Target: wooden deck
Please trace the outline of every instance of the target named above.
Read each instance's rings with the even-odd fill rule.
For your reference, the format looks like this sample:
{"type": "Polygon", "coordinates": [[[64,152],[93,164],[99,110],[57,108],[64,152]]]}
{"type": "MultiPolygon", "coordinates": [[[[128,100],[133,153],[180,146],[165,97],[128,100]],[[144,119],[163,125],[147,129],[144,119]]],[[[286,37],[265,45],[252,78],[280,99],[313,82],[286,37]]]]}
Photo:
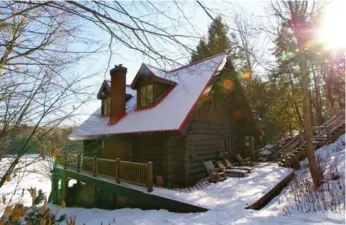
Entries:
{"type": "MultiPolygon", "coordinates": [[[[180,192],[176,190],[171,190],[160,187],[153,188],[152,171],[151,163],[144,163],[126,162],[118,160],[109,160],[96,158],[86,157],[79,155],[71,154],[64,157],[64,163],[56,166],[52,172],[52,192],[50,198],[56,205],[63,201],[70,207],[92,207],[110,209],[115,209],[127,207],[131,208],[152,209],[165,209],[174,212],[202,212],[206,211],[210,208],[205,205],[196,204],[196,202],[190,202],[183,198],[173,197],[180,192]],[[99,163],[106,163],[105,162],[112,165],[101,170],[99,163]],[[69,181],[73,179],[78,181],[69,186],[69,181]]],[[[252,199],[253,204],[247,207],[249,209],[260,209],[279,193],[289,182],[294,176],[294,172],[282,180],[278,180],[276,184],[266,190],[266,194],[259,195],[252,199]]],[[[255,173],[249,178],[238,178],[241,183],[253,182],[257,183],[256,177],[261,177],[262,172],[267,175],[269,171],[259,171],[255,173]]],[[[196,189],[206,193],[209,196],[207,187],[211,184],[208,183],[204,185],[197,184],[196,189]]],[[[233,188],[220,197],[226,199],[230,192],[235,193],[238,189],[233,188]]],[[[235,182],[231,187],[236,186],[241,189],[236,179],[229,182],[235,182]]],[[[226,207],[231,207],[232,203],[238,201],[235,199],[231,200],[230,205],[226,207]]],[[[259,182],[259,186],[264,185],[259,182]]],[[[192,190],[196,187],[191,187],[192,190]]]]}
{"type": "Polygon", "coordinates": [[[100,177],[107,178],[114,181],[118,184],[122,182],[136,184],[134,185],[142,186],[146,187],[148,192],[152,192],[153,188],[153,167],[151,162],[145,163],[132,162],[126,161],[122,161],[119,159],[109,159],[93,157],[86,157],[80,152],[77,153],[66,153],[63,159],[59,159],[60,163],[66,171],[67,170],[74,171],[78,173],[84,173],[96,177],[100,177]]]}
{"type": "Polygon", "coordinates": [[[153,168],[151,162],[143,163],[107,159],[90,157],[86,157],[79,153],[69,153],[58,159],[59,163],[52,172],[52,193],[50,198],[56,205],[63,201],[69,206],[86,207],[92,207],[112,209],[127,207],[131,207],[145,209],[165,209],[175,212],[203,212],[208,210],[205,208],[166,197],[153,194],[153,168]],[[69,180],[75,179],[78,182],[69,188],[69,180]],[[85,196],[84,200],[89,201],[87,205],[80,199],[81,192],[85,196]]]}
{"type": "MultiPolygon", "coordinates": [[[[125,182],[118,183],[113,179],[100,176],[96,177],[90,172],[77,172],[76,170],[68,168],[57,167],[52,171],[53,175],[53,185],[51,197],[50,197],[53,203],[57,204],[69,197],[68,179],[75,179],[79,182],[86,183],[95,187],[96,188],[101,188],[103,193],[107,193],[111,196],[115,196],[117,200],[114,205],[107,207],[100,205],[96,205],[92,207],[113,209],[122,208],[121,204],[117,201],[120,199],[125,199],[128,203],[127,207],[132,207],[144,209],[165,209],[174,212],[204,212],[208,210],[204,208],[160,196],[154,195],[150,192],[148,192],[146,187],[125,182]],[[58,189],[59,177],[61,180],[62,186],[60,190],[58,189]]],[[[75,205],[66,205],[69,206],[79,206],[78,203],[75,205]]]]}

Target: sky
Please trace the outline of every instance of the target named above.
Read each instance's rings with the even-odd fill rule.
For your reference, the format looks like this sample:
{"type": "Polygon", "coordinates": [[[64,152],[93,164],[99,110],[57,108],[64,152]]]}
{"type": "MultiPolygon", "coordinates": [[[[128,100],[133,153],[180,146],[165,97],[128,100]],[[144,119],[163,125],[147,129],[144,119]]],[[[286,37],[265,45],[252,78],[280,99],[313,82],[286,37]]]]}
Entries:
{"type": "MultiPolygon", "coordinates": [[[[127,77],[127,83],[130,84],[141,64],[145,63],[162,68],[163,66],[143,56],[143,54],[127,48],[120,43],[112,43],[112,47],[114,53],[111,58],[109,52],[105,52],[93,55],[85,59],[74,69],[76,73],[81,73],[95,74],[82,85],[91,86],[88,90],[94,93],[94,97],[76,112],[78,116],[73,119],[73,125],[78,125],[97,109],[102,105],[100,101],[96,99],[96,94],[104,79],[110,79],[109,72],[108,61],[111,68],[115,65],[121,64],[128,68],[127,77]]],[[[153,16],[149,15],[150,21],[154,20],[160,27],[164,27],[167,32],[174,33],[182,33],[188,35],[201,37],[207,35],[207,31],[211,20],[198,4],[193,1],[182,1],[178,3],[182,6],[179,10],[171,5],[170,2],[154,1],[156,7],[163,11],[163,14],[153,16]],[[185,21],[182,23],[173,21],[170,17],[180,21],[185,21]]],[[[214,12],[221,14],[224,21],[230,28],[234,28],[234,17],[237,15],[243,18],[248,18],[252,23],[265,24],[268,29],[272,26],[271,21],[267,20],[270,15],[269,6],[270,1],[257,1],[253,0],[237,1],[220,1],[207,1],[202,3],[214,12]]],[[[160,43],[162,53],[176,58],[180,64],[187,64],[190,57],[191,56],[169,44],[160,43]]],[[[108,43],[109,35],[94,26],[90,24],[84,24],[83,30],[100,42],[108,43]]],[[[136,15],[144,15],[148,14],[145,7],[141,7],[141,3],[121,2],[129,13],[136,15]]],[[[259,45],[260,51],[264,51],[266,55],[265,58],[270,58],[270,49],[273,43],[266,37],[262,36],[257,38],[261,41],[259,45]]],[[[197,44],[198,39],[189,39],[184,43],[194,48],[197,44]]],[[[334,2],[340,4],[344,0],[333,0],[331,6],[335,8],[334,2]]],[[[73,48],[82,48],[77,44],[70,46],[73,48]]],[[[144,19],[149,19],[147,18],[143,16],[144,19]]],[[[213,16],[218,15],[214,13],[213,16]]]]}

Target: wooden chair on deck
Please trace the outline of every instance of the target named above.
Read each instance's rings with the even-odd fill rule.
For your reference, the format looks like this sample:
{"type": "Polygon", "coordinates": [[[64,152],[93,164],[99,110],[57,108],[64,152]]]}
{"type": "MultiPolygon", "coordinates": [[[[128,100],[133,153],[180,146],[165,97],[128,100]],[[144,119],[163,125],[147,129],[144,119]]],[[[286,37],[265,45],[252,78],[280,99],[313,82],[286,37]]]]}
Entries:
{"type": "Polygon", "coordinates": [[[226,179],[225,171],[220,170],[214,167],[212,161],[206,161],[205,160],[204,165],[210,177],[209,181],[212,182],[217,182],[222,181],[226,179]]]}
{"type": "Polygon", "coordinates": [[[217,161],[216,163],[218,167],[219,168],[225,171],[228,176],[235,177],[245,177],[248,172],[248,171],[240,169],[230,169],[226,168],[226,166],[221,162],[223,161],[217,161]]]}
{"type": "Polygon", "coordinates": [[[239,169],[244,170],[248,172],[251,172],[252,171],[252,167],[246,166],[240,166],[238,167],[237,165],[233,164],[226,158],[224,159],[223,160],[223,161],[225,165],[228,169],[239,169]]]}
{"type": "Polygon", "coordinates": [[[240,154],[236,154],[236,156],[241,166],[253,166],[253,163],[252,163],[250,158],[249,157],[244,159],[242,158],[240,154]]]}

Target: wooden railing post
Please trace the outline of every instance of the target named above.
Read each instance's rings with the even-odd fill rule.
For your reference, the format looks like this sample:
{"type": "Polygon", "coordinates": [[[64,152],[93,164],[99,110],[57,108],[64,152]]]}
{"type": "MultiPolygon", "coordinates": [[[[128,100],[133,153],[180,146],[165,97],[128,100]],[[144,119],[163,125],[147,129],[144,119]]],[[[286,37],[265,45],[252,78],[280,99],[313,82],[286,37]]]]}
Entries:
{"type": "Polygon", "coordinates": [[[153,190],[153,169],[152,162],[148,162],[147,165],[147,190],[148,192],[152,192],[153,190]]]}
{"type": "Polygon", "coordinates": [[[83,167],[84,155],[82,150],[80,153],[80,171],[81,173],[83,171],[83,167]]]}
{"type": "Polygon", "coordinates": [[[120,164],[120,160],[121,159],[117,158],[115,164],[115,174],[116,172],[115,177],[116,183],[120,183],[120,178],[119,174],[120,170],[119,169],[120,164]]]}
{"type": "Polygon", "coordinates": [[[330,129],[329,125],[326,126],[327,134],[327,139],[326,144],[328,144],[330,139],[330,129]]]}
{"type": "Polygon", "coordinates": [[[94,161],[93,164],[94,164],[93,168],[94,172],[93,170],[94,173],[94,176],[97,177],[98,169],[97,157],[94,157],[94,161]]]}
{"type": "Polygon", "coordinates": [[[64,156],[64,169],[67,169],[68,153],[67,149],[64,156]]]}
{"type": "Polygon", "coordinates": [[[82,155],[81,152],[80,152],[77,157],[77,172],[80,172],[81,170],[81,159],[82,161],[81,156],[82,155]]]}

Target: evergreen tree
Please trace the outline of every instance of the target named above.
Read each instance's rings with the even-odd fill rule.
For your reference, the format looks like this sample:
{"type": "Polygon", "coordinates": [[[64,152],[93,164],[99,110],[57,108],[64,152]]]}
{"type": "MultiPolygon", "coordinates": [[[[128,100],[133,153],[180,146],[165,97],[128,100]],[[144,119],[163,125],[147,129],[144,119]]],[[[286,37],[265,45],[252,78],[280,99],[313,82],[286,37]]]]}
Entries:
{"type": "Polygon", "coordinates": [[[200,60],[209,56],[210,54],[206,43],[205,40],[201,39],[197,47],[196,52],[193,53],[191,57],[191,62],[199,61],[200,60]]]}
{"type": "Polygon", "coordinates": [[[211,24],[209,27],[208,32],[208,39],[206,40],[202,39],[199,43],[196,48],[196,52],[193,53],[191,58],[191,62],[194,62],[210,56],[211,56],[230,50],[231,46],[229,38],[227,37],[228,29],[227,25],[223,23],[222,19],[219,15],[211,24]]]}

